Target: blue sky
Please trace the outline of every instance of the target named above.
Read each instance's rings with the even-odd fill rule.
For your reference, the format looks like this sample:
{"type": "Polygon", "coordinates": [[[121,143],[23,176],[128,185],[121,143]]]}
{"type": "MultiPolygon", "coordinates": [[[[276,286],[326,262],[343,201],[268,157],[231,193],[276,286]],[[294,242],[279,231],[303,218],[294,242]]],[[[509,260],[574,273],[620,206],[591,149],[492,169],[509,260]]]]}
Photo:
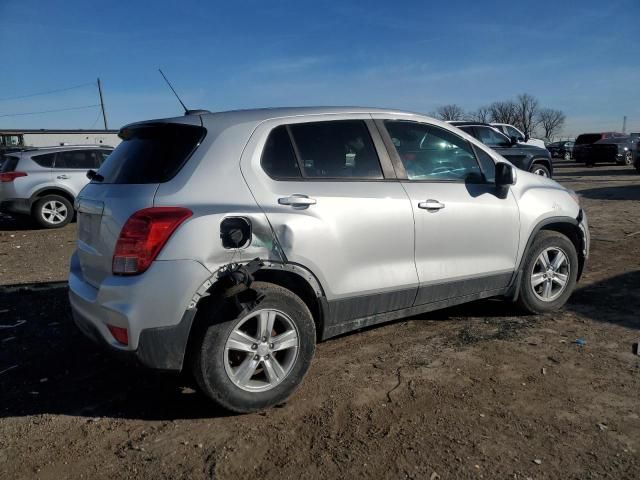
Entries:
{"type": "Polygon", "coordinates": [[[88,128],[102,125],[97,108],[36,115],[8,117],[2,115],[97,104],[97,88],[86,86],[60,93],[13,100],[2,99],[93,82],[98,76],[102,79],[110,128],[133,121],[181,114],[179,106],[156,71],[161,66],[189,107],[215,110],[290,105],[360,105],[399,108],[428,113],[443,104],[457,103],[467,110],[528,91],[545,106],[561,109],[567,114],[566,136],[584,131],[621,130],[623,114],[628,116],[628,129],[640,130],[640,0],[491,2],[487,1],[313,1],[183,1],[123,2],[0,0],[0,44],[4,53],[0,73],[0,128],[88,128]]]}

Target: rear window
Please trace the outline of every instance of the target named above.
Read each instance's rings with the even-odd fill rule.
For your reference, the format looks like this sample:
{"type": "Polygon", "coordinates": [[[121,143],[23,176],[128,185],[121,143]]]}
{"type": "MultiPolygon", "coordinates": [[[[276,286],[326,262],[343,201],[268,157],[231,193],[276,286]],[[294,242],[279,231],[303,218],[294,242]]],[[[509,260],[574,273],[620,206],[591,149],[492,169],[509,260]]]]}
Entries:
{"type": "Polygon", "coordinates": [[[101,181],[95,180],[91,183],[132,184],[164,183],[174,177],[180,170],[205,136],[206,130],[197,126],[178,124],[155,124],[121,130],[120,136],[123,140],[104,162],[98,172],[102,177],[101,181]]]}
{"type": "Polygon", "coordinates": [[[15,171],[19,158],[14,156],[4,155],[0,155],[0,172],[4,173],[5,172],[10,172],[15,171]]]}
{"type": "Polygon", "coordinates": [[[586,144],[590,144],[594,143],[602,138],[602,134],[584,134],[578,136],[575,142],[576,145],[586,144]]]}

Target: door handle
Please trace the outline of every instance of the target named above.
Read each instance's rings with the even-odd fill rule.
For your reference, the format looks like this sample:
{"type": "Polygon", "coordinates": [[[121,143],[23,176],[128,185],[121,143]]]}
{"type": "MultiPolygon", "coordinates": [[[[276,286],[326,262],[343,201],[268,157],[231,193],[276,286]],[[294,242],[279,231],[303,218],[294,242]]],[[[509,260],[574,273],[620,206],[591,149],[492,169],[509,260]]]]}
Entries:
{"type": "Polygon", "coordinates": [[[305,207],[316,204],[316,200],[305,195],[299,194],[294,194],[288,197],[279,198],[277,202],[281,205],[287,205],[295,207],[305,207]]]}
{"type": "Polygon", "coordinates": [[[424,202],[420,202],[418,205],[419,208],[424,209],[431,211],[436,211],[444,208],[445,206],[444,204],[436,200],[432,199],[429,199],[424,202]]]}
{"type": "Polygon", "coordinates": [[[63,175],[59,175],[58,174],[57,179],[69,179],[70,177],[68,175],[64,174],[63,175]]]}

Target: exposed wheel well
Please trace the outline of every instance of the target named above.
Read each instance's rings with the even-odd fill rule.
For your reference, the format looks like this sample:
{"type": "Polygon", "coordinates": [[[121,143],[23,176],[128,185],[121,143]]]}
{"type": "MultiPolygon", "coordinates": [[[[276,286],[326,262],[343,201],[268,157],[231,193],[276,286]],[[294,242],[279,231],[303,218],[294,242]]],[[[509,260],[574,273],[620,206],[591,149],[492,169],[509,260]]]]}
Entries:
{"type": "Polygon", "coordinates": [[[48,188],[41,191],[36,192],[31,199],[31,206],[33,206],[39,199],[44,197],[48,195],[58,195],[63,197],[70,201],[73,206],[75,200],[73,196],[68,192],[64,190],[60,189],[52,188],[48,188]]]}
{"type": "MultiPolygon", "coordinates": [[[[288,289],[302,299],[312,314],[316,329],[316,337],[318,341],[321,337],[323,330],[323,317],[321,304],[312,286],[301,276],[289,271],[265,269],[257,270],[253,275],[255,280],[272,283],[288,289]]],[[[200,315],[205,311],[212,311],[207,308],[213,305],[209,302],[220,302],[219,309],[216,310],[216,315],[227,316],[232,314],[233,307],[229,308],[232,304],[222,296],[222,290],[218,282],[208,290],[209,296],[203,298],[198,304],[198,309],[190,329],[183,366],[190,364],[194,358],[194,343],[198,335],[201,335],[211,321],[206,315],[200,315]]]]}
{"type": "Polygon", "coordinates": [[[295,273],[287,271],[267,269],[261,269],[254,274],[254,278],[260,281],[274,283],[290,290],[302,299],[309,309],[313,316],[314,322],[316,326],[316,338],[320,340],[323,329],[323,320],[320,302],[313,289],[305,279],[295,273]]]}
{"type": "Polygon", "coordinates": [[[546,159],[534,159],[531,164],[530,169],[535,165],[537,164],[545,166],[549,171],[550,173],[552,168],[550,161],[546,159]]]}

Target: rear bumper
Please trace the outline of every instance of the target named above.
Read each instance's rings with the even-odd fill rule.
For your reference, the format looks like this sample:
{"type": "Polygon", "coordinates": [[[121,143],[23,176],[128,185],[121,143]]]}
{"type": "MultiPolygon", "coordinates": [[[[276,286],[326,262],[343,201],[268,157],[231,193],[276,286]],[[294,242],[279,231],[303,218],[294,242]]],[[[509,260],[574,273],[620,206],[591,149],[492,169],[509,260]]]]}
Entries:
{"type": "Polygon", "coordinates": [[[30,214],[31,210],[31,201],[27,199],[6,199],[0,201],[0,212],[26,214],[30,214]]]}
{"type": "Polygon", "coordinates": [[[72,257],[69,278],[69,295],[74,321],[78,327],[86,336],[116,352],[135,358],[142,364],[148,367],[166,370],[181,370],[190,330],[196,310],[188,308],[193,295],[211,274],[199,263],[191,260],[157,261],[142,275],[127,277],[110,276],[103,281],[98,289],[85,281],[76,253],[72,257]],[[107,325],[128,329],[129,345],[120,344],[112,335],[107,325]]]}

